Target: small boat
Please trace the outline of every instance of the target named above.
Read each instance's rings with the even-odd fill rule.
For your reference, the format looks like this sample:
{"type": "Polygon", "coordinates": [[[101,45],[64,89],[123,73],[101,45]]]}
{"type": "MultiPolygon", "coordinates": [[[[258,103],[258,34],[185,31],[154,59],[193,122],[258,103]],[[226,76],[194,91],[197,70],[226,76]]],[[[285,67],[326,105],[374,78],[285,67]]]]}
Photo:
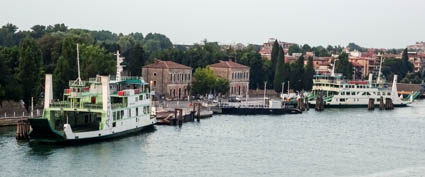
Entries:
{"type": "Polygon", "coordinates": [[[283,102],[275,100],[266,100],[268,99],[264,100],[262,104],[257,104],[247,103],[241,102],[243,103],[232,103],[234,104],[224,103],[220,104],[215,110],[220,110],[215,112],[220,113],[220,114],[239,115],[275,115],[294,114],[298,114],[302,113],[302,111],[298,109],[283,105],[282,106],[283,102]]]}

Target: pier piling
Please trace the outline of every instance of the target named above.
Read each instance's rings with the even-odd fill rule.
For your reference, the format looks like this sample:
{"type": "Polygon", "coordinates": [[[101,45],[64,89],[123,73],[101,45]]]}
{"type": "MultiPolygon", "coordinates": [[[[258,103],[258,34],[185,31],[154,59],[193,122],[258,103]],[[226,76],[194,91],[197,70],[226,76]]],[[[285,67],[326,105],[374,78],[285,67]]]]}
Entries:
{"type": "Polygon", "coordinates": [[[385,108],[386,110],[390,110],[394,109],[394,104],[393,106],[392,99],[390,98],[386,98],[385,103],[385,108]]]}
{"type": "Polygon", "coordinates": [[[28,121],[29,120],[20,120],[17,122],[17,126],[16,139],[20,140],[24,139],[28,139],[29,137],[30,125],[28,121]]]}
{"type": "Polygon", "coordinates": [[[375,106],[374,101],[376,100],[372,98],[370,98],[368,104],[368,110],[374,110],[375,106]]]}
{"type": "Polygon", "coordinates": [[[384,100],[382,96],[380,98],[380,103],[379,108],[380,110],[384,110],[385,108],[384,100]]]}
{"type": "Polygon", "coordinates": [[[316,100],[315,110],[318,111],[323,111],[324,109],[324,104],[323,97],[321,96],[319,96],[316,100]]]}

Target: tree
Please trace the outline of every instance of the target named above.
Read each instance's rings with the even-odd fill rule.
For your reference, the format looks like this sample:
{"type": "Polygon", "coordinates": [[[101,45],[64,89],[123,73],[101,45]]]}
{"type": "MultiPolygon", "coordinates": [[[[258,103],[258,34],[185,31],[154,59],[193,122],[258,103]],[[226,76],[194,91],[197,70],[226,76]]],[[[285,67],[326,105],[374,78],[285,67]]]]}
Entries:
{"type": "Polygon", "coordinates": [[[348,79],[352,79],[353,73],[353,66],[351,62],[349,62],[348,58],[348,54],[344,52],[343,53],[339,55],[337,62],[336,60],[335,72],[338,73],[342,73],[344,77],[346,77],[348,79]]]}
{"type": "Polygon", "coordinates": [[[413,69],[413,64],[409,62],[408,51],[408,50],[406,47],[402,54],[401,67],[400,65],[401,69],[401,72],[399,77],[402,78],[404,78],[408,73],[413,71],[414,67],[413,69]]]}
{"type": "Polygon", "coordinates": [[[19,64],[19,48],[15,47],[6,47],[2,49],[0,49],[0,73],[2,73],[2,77],[0,77],[0,104],[2,100],[13,100],[18,101],[22,99],[23,90],[18,80],[19,64]]]}
{"type": "Polygon", "coordinates": [[[73,40],[73,39],[68,37],[63,40],[62,44],[61,55],[58,60],[55,67],[53,80],[54,96],[57,98],[62,98],[63,93],[64,89],[68,88],[68,82],[77,78],[77,68],[76,45],[73,40]]]}
{"type": "MultiPolygon", "coordinates": [[[[276,69],[279,52],[280,49],[281,51],[281,48],[277,40],[275,40],[275,41],[272,48],[271,55],[271,67],[272,65],[271,70],[272,68],[269,79],[267,80],[271,81],[274,81],[274,80],[276,69]]],[[[274,83],[270,82],[270,85],[274,85],[272,84],[274,83]]]]}
{"type": "Polygon", "coordinates": [[[136,44],[136,45],[128,50],[124,55],[126,58],[126,60],[125,60],[127,64],[126,66],[126,70],[131,74],[129,75],[137,76],[141,76],[141,69],[144,64],[145,66],[146,60],[146,55],[144,49],[140,44],[136,44]]]}
{"type": "Polygon", "coordinates": [[[304,89],[303,81],[304,79],[304,57],[302,54],[297,60],[295,64],[294,65],[293,72],[291,73],[294,77],[293,76],[294,80],[290,82],[293,84],[294,91],[295,90],[299,91],[304,89]]]}
{"type": "Polygon", "coordinates": [[[95,77],[97,75],[115,75],[116,69],[116,62],[115,58],[112,53],[109,53],[104,49],[94,45],[82,45],[80,48],[81,75],[82,79],[87,79],[91,77],[95,77]]]}
{"type": "Polygon", "coordinates": [[[276,68],[275,70],[275,74],[274,78],[273,87],[276,92],[280,92],[282,89],[282,83],[285,82],[285,70],[286,68],[284,67],[285,63],[284,58],[284,53],[282,48],[280,47],[279,46],[279,51],[276,68]]]}
{"type": "Polygon", "coordinates": [[[42,61],[42,57],[40,48],[35,40],[31,39],[26,39],[22,42],[20,50],[19,69],[19,79],[21,83],[23,88],[25,88],[23,92],[23,100],[27,109],[31,103],[31,97],[34,97],[34,102],[37,103],[41,92],[41,81],[42,73],[41,69],[42,61]]]}
{"type": "Polygon", "coordinates": [[[295,44],[296,45],[291,45],[288,50],[288,54],[291,55],[294,53],[302,53],[303,52],[299,45],[295,44]]]}
{"type": "Polygon", "coordinates": [[[208,68],[197,68],[194,73],[193,76],[193,81],[191,91],[192,91],[192,95],[203,95],[213,93],[217,93],[226,94],[229,90],[229,82],[225,79],[219,77],[215,75],[214,71],[208,68]]]}
{"type": "Polygon", "coordinates": [[[313,62],[313,57],[309,57],[308,60],[305,70],[304,75],[303,82],[304,80],[304,88],[306,91],[310,91],[312,89],[313,83],[313,77],[315,73],[313,62]]]}
{"type": "Polygon", "coordinates": [[[260,85],[262,85],[267,76],[265,70],[263,70],[263,60],[258,52],[256,52],[254,48],[248,47],[246,49],[237,51],[238,58],[240,58],[239,62],[242,64],[250,67],[250,74],[249,87],[252,89],[256,88],[260,85]]]}
{"type": "Polygon", "coordinates": [[[46,26],[40,25],[33,25],[35,26],[31,27],[32,32],[31,33],[31,37],[35,38],[36,39],[41,38],[46,32],[46,28],[47,30],[46,26]]]}
{"type": "Polygon", "coordinates": [[[302,47],[302,50],[304,54],[307,52],[311,52],[311,48],[308,44],[304,44],[302,47]]]}

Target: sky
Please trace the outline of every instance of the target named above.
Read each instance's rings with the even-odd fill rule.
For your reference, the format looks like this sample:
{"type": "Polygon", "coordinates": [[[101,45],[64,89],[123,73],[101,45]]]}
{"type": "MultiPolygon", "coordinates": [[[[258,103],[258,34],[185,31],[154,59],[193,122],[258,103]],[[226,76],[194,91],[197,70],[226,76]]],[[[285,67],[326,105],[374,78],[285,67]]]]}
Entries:
{"type": "Polygon", "coordinates": [[[28,30],[35,24],[47,25],[59,23],[64,23],[71,28],[81,28],[93,30],[107,30],[118,33],[140,32],[144,34],[151,32],[166,34],[174,44],[189,44],[198,43],[205,39],[209,41],[217,41],[223,44],[243,43],[248,44],[262,44],[270,38],[276,38],[282,41],[313,45],[340,45],[345,46],[351,41],[364,47],[383,48],[403,48],[418,41],[425,41],[425,0],[113,0],[0,0],[0,25],[11,23],[16,25],[22,30],[28,30]]]}

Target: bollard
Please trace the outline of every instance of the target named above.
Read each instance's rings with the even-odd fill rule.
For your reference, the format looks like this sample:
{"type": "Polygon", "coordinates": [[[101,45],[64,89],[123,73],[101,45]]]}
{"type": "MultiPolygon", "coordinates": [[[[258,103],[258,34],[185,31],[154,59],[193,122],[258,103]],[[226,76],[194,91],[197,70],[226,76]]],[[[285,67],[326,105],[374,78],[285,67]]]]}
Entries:
{"type": "Polygon", "coordinates": [[[374,110],[375,106],[374,103],[375,99],[371,98],[370,97],[368,104],[368,110],[374,110]]]}

